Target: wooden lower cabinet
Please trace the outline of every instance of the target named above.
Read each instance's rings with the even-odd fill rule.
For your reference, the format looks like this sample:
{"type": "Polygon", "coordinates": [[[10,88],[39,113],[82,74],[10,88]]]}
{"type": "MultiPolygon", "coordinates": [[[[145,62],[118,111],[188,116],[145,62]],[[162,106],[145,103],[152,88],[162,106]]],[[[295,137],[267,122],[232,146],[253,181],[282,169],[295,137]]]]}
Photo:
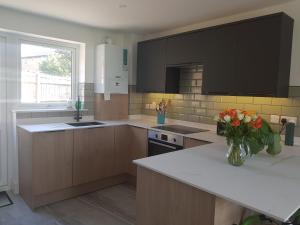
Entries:
{"type": "Polygon", "coordinates": [[[114,152],[115,156],[114,164],[115,174],[120,174],[129,172],[128,171],[129,165],[131,162],[131,155],[129,149],[129,147],[131,143],[131,130],[130,126],[126,125],[122,125],[124,126],[119,126],[115,127],[115,148],[114,152]]]}
{"type": "Polygon", "coordinates": [[[211,142],[204,141],[190,138],[186,138],[185,136],[184,141],[184,149],[191,148],[203,145],[210,144],[211,142]]]}
{"type": "Polygon", "coordinates": [[[243,208],[206,192],[185,184],[142,167],[138,167],[137,188],[137,225],[209,225],[227,225],[238,224],[243,208]]]}
{"type": "Polygon", "coordinates": [[[63,189],[68,188],[72,186],[72,181],[73,149],[73,131],[66,131],[44,132],[31,133],[19,128],[18,133],[19,159],[19,186],[21,195],[30,206],[34,206],[33,200],[35,196],[40,196],[63,189]]]}
{"type": "Polygon", "coordinates": [[[74,157],[73,172],[74,170],[73,179],[73,185],[77,185],[86,183],[98,180],[109,177],[115,175],[114,168],[114,127],[102,127],[98,128],[94,128],[82,129],[74,130],[74,157]]]}
{"type": "Polygon", "coordinates": [[[127,181],[135,183],[136,167],[131,161],[147,156],[147,129],[138,128],[127,125],[118,126],[91,128],[87,128],[49,132],[44,132],[32,133],[20,128],[18,129],[19,153],[19,177],[20,193],[29,206],[33,208],[43,205],[75,196],[127,181]]]}
{"type": "Polygon", "coordinates": [[[115,162],[117,173],[125,172],[132,176],[136,177],[137,172],[136,171],[136,165],[132,161],[136,159],[147,157],[148,153],[148,142],[147,129],[131,126],[126,125],[122,126],[115,127],[115,151],[116,157],[115,155],[116,162],[115,162]]]}
{"type": "Polygon", "coordinates": [[[131,161],[138,159],[144,158],[147,157],[148,153],[148,133],[147,129],[136,127],[131,126],[130,129],[130,137],[131,135],[129,149],[130,157],[130,161],[128,171],[129,174],[136,177],[137,175],[137,166],[131,161]]]}
{"type": "Polygon", "coordinates": [[[36,195],[47,193],[66,188],[72,186],[72,180],[73,148],[73,131],[55,131],[57,132],[34,133],[32,143],[33,146],[32,151],[32,162],[33,184],[33,193],[36,195]]]}

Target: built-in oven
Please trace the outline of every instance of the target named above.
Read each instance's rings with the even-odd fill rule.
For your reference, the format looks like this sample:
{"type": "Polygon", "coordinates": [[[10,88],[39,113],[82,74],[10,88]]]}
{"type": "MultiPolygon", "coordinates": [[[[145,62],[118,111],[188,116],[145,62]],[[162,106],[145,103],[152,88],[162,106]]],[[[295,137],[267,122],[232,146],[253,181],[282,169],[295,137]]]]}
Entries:
{"type": "Polygon", "coordinates": [[[183,136],[172,134],[165,132],[150,130],[148,130],[148,156],[152,156],[171,152],[181,150],[183,149],[183,136]]]}

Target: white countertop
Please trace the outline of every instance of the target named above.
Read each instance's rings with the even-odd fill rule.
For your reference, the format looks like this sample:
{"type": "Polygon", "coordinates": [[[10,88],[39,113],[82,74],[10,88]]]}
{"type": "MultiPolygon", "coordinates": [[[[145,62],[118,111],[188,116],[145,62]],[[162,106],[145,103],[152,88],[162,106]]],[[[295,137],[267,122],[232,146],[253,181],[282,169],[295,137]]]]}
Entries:
{"type": "MultiPolygon", "coordinates": [[[[181,125],[210,130],[207,132],[203,132],[191,134],[179,134],[182,136],[216,143],[224,143],[224,137],[216,135],[216,125],[211,125],[207,124],[190,122],[177,120],[167,119],[166,122],[168,124],[174,124],[181,125]]],[[[90,127],[101,127],[110,126],[129,125],[143,128],[147,129],[158,130],[151,127],[157,126],[156,121],[156,117],[150,116],[139,115],[137,116],[131,116],[129,120],[111,121],[97,121],[105,123],[103,125],[89,126],[90,127]]],[[[17,126],[29,132],[33,133],[38,132],[44,132],[64,130],[84,129],[88,127],[74,127],[65,123],[51,123],[49,124],[27,124],[19,125],[17,126]]],[[[164,132],[171,133],[168,130],[164,132]]]]}
{"type": "Polygon", "coordinates": [[[229,165],[225,158],[227,147],[225,144],[218,144],[214,143],[189,149],[133,161],[138,165],[154,171],[222,198],[236,203],[247,208],[264,214],[284,222],[290,218],[300,206],[300,146],[289,147],[284,146],[281,154],[275,157],[271,157],[263,152],[246,161],[244,165],[240,167],[236,167],[229,165]]]}

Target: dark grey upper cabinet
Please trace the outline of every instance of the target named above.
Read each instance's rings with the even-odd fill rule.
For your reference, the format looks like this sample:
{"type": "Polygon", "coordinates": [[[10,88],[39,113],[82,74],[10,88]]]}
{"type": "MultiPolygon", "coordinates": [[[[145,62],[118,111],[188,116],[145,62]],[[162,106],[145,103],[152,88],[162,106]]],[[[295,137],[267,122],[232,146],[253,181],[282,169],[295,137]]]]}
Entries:
{"type": "Polygon", "coordinates": [[[193,63],[204,64],[204,60],[206,59],[206,55],[210,49],[210,45],[209,47],[207,43],[211,43],[210,40],[211,37],[210,32],[203,32],[199,31],[197,32],[193,32],[179,35],[168,38],[166,44],[166,65],[170,65],[192,64],[193,63]]]}
{"type": "Polygon", "coordinates": [[[152,41],[147,41],[138,43],[138,62],[137,91],[140,92],[167,93],[179,93],[179,69],[175,68],[167,68],[165,63],[166,59],[166,49],[165,47],[166,43],[166,39],[160,39],[152,41]]]}
{"type": "Polygon", "coordinates": [[[178,93],[178,86],[174,85],[177,81],[180,73],[175,69],[171,70],[167,69],[170,66],[186,64],[202,64],[204,68],[203,75],[202,95],[219,95],[288,97],[288,91],[290,71],[293,30],[294,19],[283,13],[277,13],[270,15],[246,20],[218,26],[212,27],[155,40],[139,43],[138,54],[138,79],[137,86],[139,91],[150,92],[157,92],[178,93]]]}
{"type": "Polygon", "coordinates": [[[137,67],[138,71],[137,82],[137,91],[142,92],[165,92],[165,79],[166,75],[165,58],[166,56],[165,51],[165,47],[166,39],[161,39],[159,40],[150,41],[142,42],[138,43],[138,58],[137,67]]]}
{"type": "Polygon", "coordinates": [[[284,14],[277,14],[279,15],[270,16],[256,20],[250,21],[237,25],[237,51],[236,72],[237,79],[241,85],[238,91],[238,95],[259,96],[288,97],[288,92],[290,69],[293,20],[284,14]]]}
{"type": "Polygon", "coordinates": [[[227,26],[225,27],[220,27],[208,30],[206,32],[210,37],[207,46],[209,46],[209,50],[207,51],[204,66],[203,81],[202,90],[202,94],[207,95],[236,95],[235,89],[236,81],[235,77],[236,61],[237,44],[236,43],[236,30],[234,26],[227,26]]]}

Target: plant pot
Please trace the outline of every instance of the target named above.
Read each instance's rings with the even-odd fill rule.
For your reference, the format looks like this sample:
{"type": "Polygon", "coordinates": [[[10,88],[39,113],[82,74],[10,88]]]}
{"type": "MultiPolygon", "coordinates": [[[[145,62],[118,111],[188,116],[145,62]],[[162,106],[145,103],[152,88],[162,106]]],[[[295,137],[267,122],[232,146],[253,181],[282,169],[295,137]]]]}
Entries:
{"type": "Polygon", "coordinates": [[[242,166],[245,161],[248,155],[244,145],[242,142],[243,141],[237,140],[239,141],[230,141],[229,148],[227,153],[226,156],[229,163],[230,164],[234,166],[242,166]]]}

